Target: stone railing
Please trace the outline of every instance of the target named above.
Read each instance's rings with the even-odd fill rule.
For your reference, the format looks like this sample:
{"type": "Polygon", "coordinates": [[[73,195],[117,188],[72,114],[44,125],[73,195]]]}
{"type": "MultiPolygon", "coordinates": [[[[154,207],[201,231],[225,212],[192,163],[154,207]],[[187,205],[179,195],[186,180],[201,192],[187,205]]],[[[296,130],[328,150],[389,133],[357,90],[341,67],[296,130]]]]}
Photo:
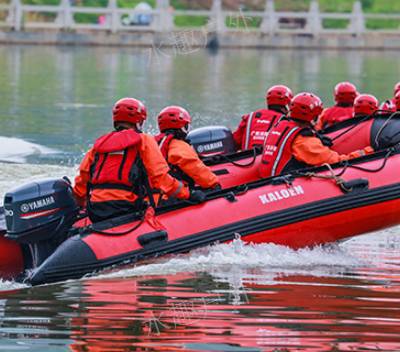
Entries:
{"type": "MultiPolygon", "coordinates": [[[[385,19],[400,20],[400,14],[367,14],[363,13],[360,1],[355,2],[351,13],[326,13],[320,12],[318,2],[313,0],[308,12],[279,12],[275,10],[274,0],[266,0],[264,11],[225,11],[222,7],[222,0],[214,0],[211,10],[176,10],[172,9],[168,0],[157,0],[155,9],[143,10],[138,10],[126,8],[118,8],[116,0],[109,0],[108,7],[94,7],[72,6],[69,0],[61,0],[59,5],[45,6],[21,4],[21,0],[11,0],[11,4],[0,4],[0,12],[6,13],[4,22],[0,22],[0,26],[17,31],[33,29],[45,29],[49,28],[66,31],[87,29],[94,30],[105,30],[115,33],[123,31],[144,31],[167,32],[179,29],[174,25],[175,16],[203,16],[208,18],[208,24],[204,27],[209,31],[218,32],[251,30],[271,35],[282,33],[292,33],[316,35],[333,32],[358,35],[368,31],[365,24],[367,19],[385,19]],[[145,15],[151,19],[147,25],[131,25],[123,21],[123,17],[131,17],[136,15],[145,15]],[[75,14],[90,14],[98,16],[98,23],[79,23],[73,19],[75,14]],[[324,20],[344,20],[348,24],[346,28],[336,29],[324,28],[324,20]],[[44,16],[26,16],[30,14],[37,14],[47,13],[53,15],[54,21],[35,21],[30,18],[44,18],[44,16]],[[246,26],[246,19],[253,19],[258,18],[262,24],[256,27],[246,26]],[[228,24],[235,22],[239,24],[237,26],[228,24]]],[[[400,29],[395,29],[390,31],[400,33],[400,29]]]]}

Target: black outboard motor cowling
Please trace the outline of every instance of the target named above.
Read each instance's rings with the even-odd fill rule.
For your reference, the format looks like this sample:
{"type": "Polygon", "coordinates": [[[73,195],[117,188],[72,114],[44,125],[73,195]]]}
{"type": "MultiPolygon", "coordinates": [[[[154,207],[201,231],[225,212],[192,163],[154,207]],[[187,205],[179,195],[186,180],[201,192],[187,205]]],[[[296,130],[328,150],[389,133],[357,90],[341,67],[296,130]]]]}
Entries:
{"type": "Polygon", "coordinates": [[[400,144],[400,113],[398,112],[392,114],[388,114],[383,117],[375,118],[373,124],[371,128],[371,146],[376,150],[381,150],[386,148],[393,147],[400,144]]]}
{"type": "Polygon", "coordinates": [[[225,154],[234,153],[235,151],[235,146],[232,133],[227,127],[221,126],[209,126],[196,129],[190,132],[187,136],[187,140],[194,148],[199,155],[203,157],[225,154]]]}
{"type": "Polygon", "coordinates": [[[6,217],[7,237],[19,243],[29,245],[33,259],[34,266],[40,265],[66,238],[69,230],[76,220],[79,209],[75,201],[72,191],[71,185],[68,179],[47,179],[27,184],[14,189],[6,194],[4,200],[4,209],[6,217]]]}

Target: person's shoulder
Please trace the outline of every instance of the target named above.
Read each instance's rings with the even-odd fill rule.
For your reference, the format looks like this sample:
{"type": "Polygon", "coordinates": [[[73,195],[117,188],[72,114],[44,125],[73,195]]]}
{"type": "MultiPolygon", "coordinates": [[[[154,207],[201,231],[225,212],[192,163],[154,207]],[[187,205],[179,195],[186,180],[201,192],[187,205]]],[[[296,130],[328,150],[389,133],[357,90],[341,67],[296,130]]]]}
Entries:
{"type": "Polygon", "coordinates": [[[151,135],[147,133],[139,133],[140,141],[140,145],[145,145],[158,148],[158,145],[155,136],[151,135]]]}
{"type": "Polygon", "coordinates": [[[253,112],[249,113],[247,113],[242,115],[241,119],[243,122],[247,122],[250,116],[253,112]]]}
{"type": "Polygon", "coordinates": [[[178,150],[182,149],[180,150],[194,150],[192,146],[187,142],[183,140],[175,138],[173,138],[170,143],[170,148],[173,148],[178,150]]]}

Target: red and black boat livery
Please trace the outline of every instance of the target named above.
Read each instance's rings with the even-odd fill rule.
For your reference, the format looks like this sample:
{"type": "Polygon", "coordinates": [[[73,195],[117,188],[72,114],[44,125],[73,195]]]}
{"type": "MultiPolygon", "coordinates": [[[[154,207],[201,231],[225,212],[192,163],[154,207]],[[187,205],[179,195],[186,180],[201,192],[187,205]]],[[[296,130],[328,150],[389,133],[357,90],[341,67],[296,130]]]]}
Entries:
{"type": "MultiPolygon", "coordinates": [[[[11,275],[22,274],[25,269],[30,272],[27,281],[34,285],[76,278],[117,265],[140,262],[144,260],[169,254],[188,252],[193,249],[219,242],[227,242],[239,236],[244,242],[261,243],[273,243],[297,248],[310,247],[343,240],[365,233],[400,224],[400,150],[397,142],[377,153],[334,165],[294,170],[284,175],[245,183],[209,193],[206,202],[199,204],[191,204],[185,201],[159,208],[154,212],[151,207],[145,211],[93,224],[84,216],[77,220],[78,210],[73,198],[70,184],[66,179],[46,180],[25,185],[7,193],[5,197],[4,207],[7,229],[7,237],[1,236],[0,252],[12,252],[15,259],[11,265],[3,266],[11,275]]],[[[215,167],[225,169],[224,165],[214,160],[215,167]]],[[[256,165],[257,157],[248,156],[256,165]]],[[[8,258],[0,253],[0,260],[8,258]]]]}

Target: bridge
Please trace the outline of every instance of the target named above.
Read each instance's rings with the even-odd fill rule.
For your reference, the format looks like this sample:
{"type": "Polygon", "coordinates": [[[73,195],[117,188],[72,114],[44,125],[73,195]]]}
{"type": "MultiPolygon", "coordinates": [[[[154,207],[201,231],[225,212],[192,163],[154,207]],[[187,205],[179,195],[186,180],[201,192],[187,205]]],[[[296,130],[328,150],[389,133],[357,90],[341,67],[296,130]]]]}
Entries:
{"type": "Polygon", "coordinates": [[[71,0],[61,0],[60,5],[27,5],[18,0],[11,0],[10,4],[0,4],[0,10],[3,14],[1,24],[0,42],[14,41],[35,40],[41,41],[38,31],[46,34],[42,37],[42,42],[51,42],[55,36],[55,32],[68,34],[70,39],[75,34],[83,33],[86,39],[82,43],[91,42],[89,37],[93,36],[92,44],[129,45],[151,45],[155,38],[161,38],[170,33],[191,31],[196,40],[197,45],[202,45],[200,38],[206,34],[208,39],[218,37],[223,45],[236,47],[248,46],[261,47],[266,46],[289,47],[310,43],[311,47],[338,46],[341,37],[347,38],[344,46],[352,47],[357,41],[353,38],[362,37],[364,47],[400,48],[400,28],[388,29],[371,29],[366,26],[367,20],[400,20],[400,14],[380,14],[364,13],[360,1],[356,1],[351,12],[345,13],[321,12],[317,0],[312,0],[308,11],[291,12],[276,11],[274,0],[266,0],[264,11],[229,11],[224,9],[221,0],[213,0],[212,8],[205,10],[176,10],[171,7],[169,0],[157,0],[154,9],[141,10],[118,7],[117,0],[109,0],[107,7],[72,6],[71,0]],[[182,16],[200,17],[207,20],[203,26],[186,28],[176,25],[175,20],[182,16]],[[150,20],[144,25],[131,25],[125,19],[144,14],[150,20]],[[90,14],[99,20],[94,23],[84,23],[75,19],[78,14],[90,14]],[[340,28],[326,27],[326,21],[338,20],[345,24],[340,28]],[[28,38],[20,33],[34,33],[28,38]],[[390,40],[381,41],[382,37],[390,40]],[[130,39],[127,34],[134,35],[130,39]],[[257,25],[250,25],[256,21],[257,25]],[[327,41],[320,40],[327,37],[327,41]],[[125,39],[121,40],[122,33],[125,39]],[[294,41],[287,38],[295,38],[294,41]]]}

